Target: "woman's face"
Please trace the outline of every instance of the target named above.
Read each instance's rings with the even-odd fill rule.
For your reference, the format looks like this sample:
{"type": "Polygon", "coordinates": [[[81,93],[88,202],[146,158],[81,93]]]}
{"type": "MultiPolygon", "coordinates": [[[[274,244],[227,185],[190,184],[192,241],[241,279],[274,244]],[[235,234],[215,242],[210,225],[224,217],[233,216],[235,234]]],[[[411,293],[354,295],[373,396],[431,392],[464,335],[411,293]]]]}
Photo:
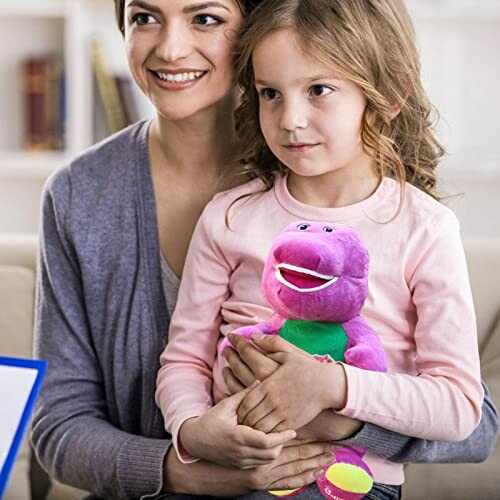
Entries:
{"type": "Polygon", "coordinates": [[[244,16],[235,0],[125,0],[125,41],[130,70],[136,82],[162,116],[174,120],[188,118],[215,105],[230,93],[234,86],[233,57],[233,45],[244,16]]]}

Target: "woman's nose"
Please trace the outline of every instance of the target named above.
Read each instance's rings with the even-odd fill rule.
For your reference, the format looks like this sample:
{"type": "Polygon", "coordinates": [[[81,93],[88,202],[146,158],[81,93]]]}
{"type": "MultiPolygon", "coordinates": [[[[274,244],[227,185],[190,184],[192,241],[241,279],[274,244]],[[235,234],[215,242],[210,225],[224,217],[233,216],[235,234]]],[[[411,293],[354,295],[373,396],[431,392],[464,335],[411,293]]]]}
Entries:
{"type": "Polygon", "coordinates": [[[307,127],[308,122],[307,117],[307,111],[301,103],[295,100],[283,103],[280,120],[280,125],[282,129],[290,131],[294,131],[294,130],[307,127]]]}
{"type": "Polygon", "coordinates": [[[174,62],[185,58],[192,52],[192,38],[191,33],[187,26],[182,23],[171,22],[165,25],[161,33],[161,38],[156,49],[156,56],[167,62],[174,62]]]}

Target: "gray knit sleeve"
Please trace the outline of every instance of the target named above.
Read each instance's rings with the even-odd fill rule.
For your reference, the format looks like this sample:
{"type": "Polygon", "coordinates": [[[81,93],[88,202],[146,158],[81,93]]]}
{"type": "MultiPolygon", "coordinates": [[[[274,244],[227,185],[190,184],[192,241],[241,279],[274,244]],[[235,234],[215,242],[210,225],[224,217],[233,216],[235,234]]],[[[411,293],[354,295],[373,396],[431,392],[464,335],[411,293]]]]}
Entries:
{"type": "Polygon", "coordinates": [[[35,325],[35,356],[48,361],[47,374],[34,413],[32,432],[32,441],[40,462],[50,475],[62,482],[106,498],[134,498],[159,492],[163,482],[163,461],[170,444],[169,440],[148,438],[127,433],[113,426],[108,420],[108,405],[113,403],[106,400],[106,382],[91,340],[77,253],[71,242],[66,226],[67,207],[69,203],[71,187],[66,172],[62,170],[44,191],[43,200],[36,298],[35,325]]]}
{"type": "Polygon", "coordinates": [[[482,410],[482,417],[478,426],[470,436],[461,442],[448,442],[427,440],[405,436],[368,423],[364,424],[360,431],[350,438],[339,442],[340,444],[361,446],[390,461],[401,463],[456,463],[479,462],[485,461],[494,450],[498,428],[498,418],[497,411],[485,383],[483,381],[484,395],[482,410]]]}

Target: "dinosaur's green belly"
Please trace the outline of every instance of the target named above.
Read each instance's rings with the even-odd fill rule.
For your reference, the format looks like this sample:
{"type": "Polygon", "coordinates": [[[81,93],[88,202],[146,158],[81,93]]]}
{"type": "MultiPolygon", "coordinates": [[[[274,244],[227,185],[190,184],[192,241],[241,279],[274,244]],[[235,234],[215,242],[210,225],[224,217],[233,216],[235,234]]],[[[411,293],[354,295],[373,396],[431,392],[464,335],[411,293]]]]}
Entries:
{"type": "Polygon", "coordinates": [[[318,357],[329,356],[335,361],[345,362],[344,355],[347,344],[347,336],[342,324],[338,323],[314,322],[298,320],[286,320],[279,333],[284,339],[303,350],[318,357]]]}

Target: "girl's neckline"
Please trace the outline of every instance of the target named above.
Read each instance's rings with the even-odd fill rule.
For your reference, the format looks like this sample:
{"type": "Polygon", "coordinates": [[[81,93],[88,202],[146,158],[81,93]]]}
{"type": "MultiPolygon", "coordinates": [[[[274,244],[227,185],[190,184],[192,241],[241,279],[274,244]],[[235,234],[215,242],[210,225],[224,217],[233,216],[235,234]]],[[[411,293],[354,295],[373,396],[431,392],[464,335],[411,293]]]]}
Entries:
{"type": "Polygon", "coordinates": [[[282,175],[276,178],[274,190],[278,201],[282,206],[286,210],[297,217],[314,220],[321,220],[344,221],[361,217],[374,212],[384,203],[392,199],[388,192],[393,191],[398,185],[393,179],[386,177],[382,179],[374,193],[367,198],[357,203],[342,207],[332,208],[316,207],[302,203],[293,197],[290,193],[287,186],[287,175],[282,175]]]}

